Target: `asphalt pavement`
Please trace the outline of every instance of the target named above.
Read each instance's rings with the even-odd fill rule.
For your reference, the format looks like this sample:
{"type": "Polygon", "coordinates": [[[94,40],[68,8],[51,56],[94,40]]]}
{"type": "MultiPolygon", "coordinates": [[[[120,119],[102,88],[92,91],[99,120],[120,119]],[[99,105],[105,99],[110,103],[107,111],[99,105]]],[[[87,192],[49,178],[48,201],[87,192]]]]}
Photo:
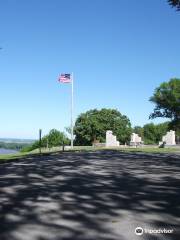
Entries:
{"type": "Polygon", "coordinates": [[[140,239],[155,240],[180,240],[180,155],[176,154],[156,154],[134,153],[123,153],[115,151],[98,151],[96,152],[73,152],[58,153],[39,157],[35,156],[31,156],[12,162],[0,164],[0,240],[136,240],[140,239]]]}

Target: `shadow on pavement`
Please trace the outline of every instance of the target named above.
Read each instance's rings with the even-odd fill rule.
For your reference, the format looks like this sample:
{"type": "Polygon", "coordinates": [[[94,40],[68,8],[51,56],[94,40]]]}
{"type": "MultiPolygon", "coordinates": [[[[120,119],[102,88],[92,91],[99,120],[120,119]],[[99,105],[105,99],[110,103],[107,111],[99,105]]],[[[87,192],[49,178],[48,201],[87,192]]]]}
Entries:
{"type": "Polygon", "coordinates": [[[48,156],[37,157],[33,156],[13,162],[7,163],[0,165],[0,239],[5,240],[118,240],[153,239],[161,240],[165,239],[172,240],[176,240],[180,239],[180,156],[167,154],[122,153],[115,151],[97,151],[99,152],[52,154],[48,156]],[[149,229],[157,229],[162,228],[173,229],[173,234],[144,234],[141,236],[135,236],[134,229],[139,226],[149,229]]]}

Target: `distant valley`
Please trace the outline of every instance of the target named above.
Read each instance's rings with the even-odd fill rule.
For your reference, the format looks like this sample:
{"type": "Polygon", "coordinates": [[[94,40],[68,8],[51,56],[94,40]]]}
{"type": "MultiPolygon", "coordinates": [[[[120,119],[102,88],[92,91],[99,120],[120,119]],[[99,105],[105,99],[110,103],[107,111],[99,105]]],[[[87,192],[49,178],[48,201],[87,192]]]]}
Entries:
{"type": "Polygon", "coordinates": [[[10,152],[11,154],[11,150],[16,151],[20,151],[24,148],[29,146],[35,142],[35,140],[31,139],[23,139],[7,138],[0,138],[0,154],[4,154],[7,153],[7,149],[9,154],[10,152]]]}
{"type": "Polygon", "coordinates": [[[36,141],[35,139],[24,139],[10,138],[0,138],[0,142],[9,143],[23,143],[30,144],[36,141]]]}

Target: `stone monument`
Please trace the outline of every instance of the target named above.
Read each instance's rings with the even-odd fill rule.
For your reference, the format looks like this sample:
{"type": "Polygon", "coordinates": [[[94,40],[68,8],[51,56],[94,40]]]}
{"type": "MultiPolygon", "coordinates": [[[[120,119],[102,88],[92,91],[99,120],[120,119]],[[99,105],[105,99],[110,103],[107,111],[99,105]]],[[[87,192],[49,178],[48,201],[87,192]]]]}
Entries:
{"type": "Polygon", "coordinates": [[[131,138],[130,145],[132,146],[136,146],[141,144],[142,142],[141,136],[140,138],[139,135],[135,133],[133,133],[131,134],[131,138]]]}
{"type": "Polygon", "coordinates": [[[112,131],[108,130],[107,132],[106,130],[106,147],[115,147],[119,146],[119,140],[118,142],[115,135],[113,135],[112,131]]]}
{"type": "Polygon", "coordinates": [[[165,143],[165,145],[170,145],[168,146],[176,145],[175,138],[175,131],[171,130],[167,132],[166,135],[165,134],[162,138],[162,142],[159,143],[160,146],[162,143],[165,143]]]}

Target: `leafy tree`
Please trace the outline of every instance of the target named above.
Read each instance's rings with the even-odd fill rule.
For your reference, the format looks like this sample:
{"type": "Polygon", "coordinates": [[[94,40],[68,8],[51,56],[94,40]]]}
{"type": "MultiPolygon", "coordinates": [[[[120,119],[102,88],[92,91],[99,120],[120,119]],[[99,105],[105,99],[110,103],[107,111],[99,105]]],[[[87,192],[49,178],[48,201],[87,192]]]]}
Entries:
{"type": "Polygon", "coordinates": [[[133,128],[133,132],[137,134],[143,139],[144,135],[144,128],[140,126],[136,126],[133,128]]]}
{"type": "Polygon", "coordinates": [[[156,143],[159,143],[157,142],[162,141],[162,136],[166,134],[168,130],[170,130],[169,126],[169,122],[165,122],[163,123],[162,123],[155,125],[156,129],[156,134],[155,132],[156,138],[156,143]]]}
{"type": "MultiPolygon", "coordinates": [[[[49,148],[57,146],[62,146],[63,144],[68,145],[69,145],[70,141],[69,140],[64,133],[59,131],[55,129],[51,129],[53,130],[50,130],[49,134],[44,136],[42,139],[41,143],[41,147],[47,147],[47,143],[49,148]]],[[[39,141],[35,141],[31,146],[26,148],[22,149],[22,151],[31,151],[40,147],[40,143],[39,141]]]]}
{"type": "Polygon", "coordinates": [[[168,0],[169,4],[173,7],[175,7],[179,12],[180,10],[180,0],[168,0]]]}
{"type": "Polygon", "coordinates": [[[131,131],[131,124],[129,119],[124,115],[123,115],[118,111],[114,109],[106,109],[104,108],[100,110],[95,109],[91,110],[90,110],[84,113],[80,114],[75,123],[74,132],[76,136],[75,141],[76,145],[90,145],[94,142],[97,141],[101,142],[105,142],[105,135],[107,130],[112,130],[115,135],[117,136],[117,140],[118,140],[122,143],[124,143],[129,140],[131,131]]]}
{"type": "Polygon", "coordinates": [[[154,124],[152,123],[148,123],[150,124],[145,124],[143,128],[144,128],[144,143],[147,144],[155,144],[156,142],[156,128],[154,124]]]}
{"type": "Polygon", "coordinates": [[[162,140],[162,136],[166,134],[166,133],[169,129],[169,122],[165,122],[165,123],[158,124],[156,125],[152,123],[146,124],[144,125],[143,130],[144,136],[143,140],[144,138],[144,143],[147,144],[156,144],[160,141],[162,140]]]}
{"type": "Polygon", "coordinates": [[[171,120],[171,126],[173,126],[173,129],[178,130],[180,129],[180,79],[176,78],[172,79],[168,82],[163,82],[159,87],[155,89],[154,95],[150,98],[150,101],[156,104],[154,111],[150,116],[149,118],[153,119],[157,117],[161,117],[170,118],[171,120]]]}
{"type": "Polygon", "coordinates": [[[47,137],[48,139],[49,147],[58,146],[63,144],[64,138],[64,134],[61,132],[55,129],[54,129],[50,130],[50,131],[47,137]]]}
{"type": "Polygon", "coordinates": [[[33,150],[39,148],[39,141],[35,141],[34,143],[29,146],[22,148],[21,152],[28,152],[33,150]]]}

